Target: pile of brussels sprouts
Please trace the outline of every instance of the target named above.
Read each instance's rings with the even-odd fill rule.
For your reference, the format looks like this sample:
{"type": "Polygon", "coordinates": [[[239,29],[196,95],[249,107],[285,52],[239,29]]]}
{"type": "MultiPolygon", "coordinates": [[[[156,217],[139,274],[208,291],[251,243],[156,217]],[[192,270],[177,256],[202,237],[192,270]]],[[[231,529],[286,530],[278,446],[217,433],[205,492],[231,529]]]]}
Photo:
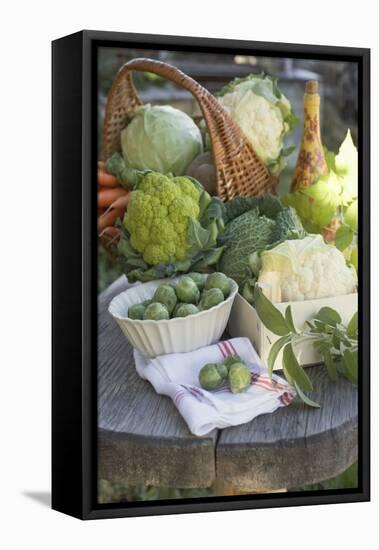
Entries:
{"type": "Polygon", "coordinates": [[[225,274],[218,272],[213,273],[207,276],[201,273],[194,272],[181,277],[177,284],[169,283],[163,284],[157,288],[152,298],[141,303],[135,304],[128,309],[128,318],[135,320],[167,320],[172,318],[185,317],[207,310],[217,305],[226,299],[230,293],[231,289],[231,281],[225,274]]]}
{"type": "Polygon", "coordinates": [[[247,390],[250,385],[251,379],[251,373],[246,364],[237,354],[233,356],[228,356],[223,363],[210,363],[203,366],[199,373],[199,381],[202,388],[209,391],[219,389],[227,382],[232,393],[241,393],[247,390]]]}

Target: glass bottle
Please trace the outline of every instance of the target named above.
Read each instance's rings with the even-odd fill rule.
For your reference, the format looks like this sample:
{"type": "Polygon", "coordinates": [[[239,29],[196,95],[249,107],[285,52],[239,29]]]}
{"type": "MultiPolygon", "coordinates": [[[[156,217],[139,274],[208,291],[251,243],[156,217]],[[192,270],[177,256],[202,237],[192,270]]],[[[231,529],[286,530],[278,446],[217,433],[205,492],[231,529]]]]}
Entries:
{"type": "Polygon", "coordinates": [[[306,83],[304,98],[304,123],[303,134],[298,158],[291,187],[291,193],[308,187],[314,183],[322,176],[328,174],[328,168],[322,144],[320,133],[320,96],[318,92],[318,81],[309,79],[306,83]]]}

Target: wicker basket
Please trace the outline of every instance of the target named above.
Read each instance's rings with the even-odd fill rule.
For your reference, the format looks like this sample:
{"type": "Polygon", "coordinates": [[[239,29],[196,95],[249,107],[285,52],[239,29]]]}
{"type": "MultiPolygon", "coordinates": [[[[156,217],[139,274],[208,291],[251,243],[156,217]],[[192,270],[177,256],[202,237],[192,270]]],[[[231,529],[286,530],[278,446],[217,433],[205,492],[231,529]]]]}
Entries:
{"type": "Polygon", "coordinates": [[[145,58],[138,58],[128,62],[120,69],[113,83],[107,100],[103,132],[102,161],[121,149],[120,134],[125,125],[125,120],[141,102],[137,95],[131,74],[133,70],[153,73],[172,81],[190,92],[198,102],[208,129],[211,142],[216,175],[217,194],[223,200],[228,200],[236,196],[258,195],[275,192],[277,178],[273,177],[258,156],[242,131],[234,122],[212,94],[195,81],[173,66],[162,62],[145,58]]]}

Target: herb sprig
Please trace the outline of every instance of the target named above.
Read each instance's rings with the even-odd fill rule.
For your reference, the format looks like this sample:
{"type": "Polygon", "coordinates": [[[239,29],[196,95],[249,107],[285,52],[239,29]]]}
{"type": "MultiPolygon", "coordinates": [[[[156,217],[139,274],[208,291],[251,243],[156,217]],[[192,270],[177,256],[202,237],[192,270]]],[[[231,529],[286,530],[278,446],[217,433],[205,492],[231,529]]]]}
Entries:
{"type": "Polygon", "coordinates": [[[320,405],[308,397],[307,393],[313,391],[313,385],[305,370],[298,362],[294,349],[305,342],[311,343],[320,354],[325,364],[329,376],[333,381],[337,380],[339,374],[345,377],[353,384],[357,384],[358,378],[358,322],[357,311],[352,317],[347,326],[343,324],[340,314],[335,310],[329,307],[322,307],[313,319],[306,322],[306,328],[301,331],[297,330],[293,320],[291,306],[287,306],[284,316],[263,293],[257,284],[254,291],[254,306],[261,321],[271,332],[280,337],[271,347],[268,357],[268,366],[269,376],[272,377],[273,368],[279,353],[283,349],[282,367],[284,375],[290,385],[294,387],[302,401],[310,406],[319,407],[320,405]]]}

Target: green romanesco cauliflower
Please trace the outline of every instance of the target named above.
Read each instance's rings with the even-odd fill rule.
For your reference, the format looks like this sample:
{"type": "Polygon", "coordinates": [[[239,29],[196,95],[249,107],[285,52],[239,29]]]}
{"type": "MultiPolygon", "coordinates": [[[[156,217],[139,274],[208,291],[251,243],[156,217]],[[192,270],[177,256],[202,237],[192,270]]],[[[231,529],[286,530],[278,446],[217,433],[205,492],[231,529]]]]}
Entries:
{"type": "Polygon", "coordinates": [[[145,262],[150,265],[165,264],[187,259],[189,247],[187,236],[188,226],[190,218],[198,219],[200,211],[199,203],[200,191],[192,181],[184,177],[174,178],[150,171],[143,179],[137,189],[131,193],[131,198],[123,222],[130,235],[130,244],[137,251],[141,253],[145,262]]]}

